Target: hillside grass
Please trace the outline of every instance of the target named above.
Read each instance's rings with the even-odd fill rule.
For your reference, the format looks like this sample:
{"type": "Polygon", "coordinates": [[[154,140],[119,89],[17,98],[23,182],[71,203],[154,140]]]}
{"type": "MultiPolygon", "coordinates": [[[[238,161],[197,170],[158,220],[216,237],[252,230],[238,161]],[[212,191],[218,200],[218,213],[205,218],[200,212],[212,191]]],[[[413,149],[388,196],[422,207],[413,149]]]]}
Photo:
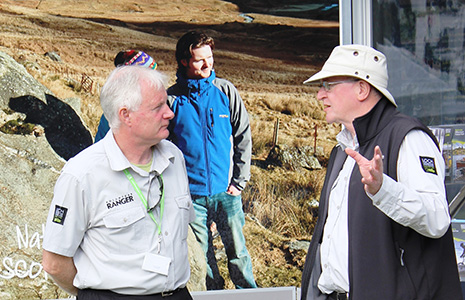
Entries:
{"type": "MultiPolygon", "coordinates": [[[[275,124],[279,119],[278,143],[295,146],[315,145],[321,150],[318,158],[323,165],[335,143],[334,136],[339,131],[339,126],[326,124],[322,104],[316,100],[316,90],[311,87],[303,86],[302,82],[312,71],[300,56],[298,63],[291,64],[272,58],[258,58],[240,53],[228,60],[233,52],[216,50],[215,55],[218,69],[225,73],[225,77],[236,85],[245,103],[249,114],[253,140],[251,178],[243,193],[244,210],[247,216],[244,231],[251,256],[256,280],[260,287],[299,286],[305,251],[291,251],[289,245],[293,241],[310,240],[317,217],[317,205],[325,171],[301,169],[294,171],[274,166],[265,166],[264,161],[272,147],[275,124]]],[[[151,36],[142,35],[139,39],[135,32],[129,33],[119,27],[108,30],[106,26],[98,26],[93,36],[91,30],[77,36],[88,39],[85,43],[65,37],[66,43],[59,44],[52,36],[41,40],[41,36],[31,29],[31,41],[23,36],[1,40],[0,51],[6,52],[23,65],[33,77],[48,88],[60,99],[79,98],[81,102],[78,113],[94,137],[102,111],[99,104],[99,90],[113,66],[112,59],[116,50],[134,47],[151,50],[159,56],[160,70],[166,73],[174,80],[175,68],[172,55],[175,39],[170,40],[172,44],[170,50],[156,48],[163,42],[158,42],[151,36]],[[89,75],[95,84],[91,92],[83,90],[80,83],[84,74],[89,75]],[[51,49],[62,54],[62,62],[53,61],[42,53],[51,49]],[[109,32],[116,36],[120,30],[123,34],[117,36],[122,39],[104,37],[109,32]]],[[[228,277],[226,258],[220,256],[219,262],[220,270],[227,281],[226,288],[234,288],[228,277]]],[[[35,28],[37,22],[21,22],[21,28],[35,28]]],[[[220,254],[222,248],[221,239],[216,239],[215,244],[220,254]]],[[[68,28],[62,34],[70,34],[75,32],[68,28]]]]}

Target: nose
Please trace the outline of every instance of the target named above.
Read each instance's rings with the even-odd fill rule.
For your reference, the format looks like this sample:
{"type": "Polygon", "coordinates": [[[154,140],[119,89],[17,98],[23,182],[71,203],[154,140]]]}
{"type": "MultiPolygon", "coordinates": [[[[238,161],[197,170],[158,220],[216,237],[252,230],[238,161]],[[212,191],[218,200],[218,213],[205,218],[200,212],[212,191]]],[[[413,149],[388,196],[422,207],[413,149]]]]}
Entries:
{"type": "Polygon", "coordinates": [[[164,114],[163,115],[164,118],[170,120],[174,118],[174,113],[169,107],[166,103],[165,106],[166,104],[166,110],[164,114]]]}
{"type": "Polygon", "coordinates": [[[203,65],[207,67],[211,67],[213,64],[213,57],[211,57],[203,59],[203,65]]]}

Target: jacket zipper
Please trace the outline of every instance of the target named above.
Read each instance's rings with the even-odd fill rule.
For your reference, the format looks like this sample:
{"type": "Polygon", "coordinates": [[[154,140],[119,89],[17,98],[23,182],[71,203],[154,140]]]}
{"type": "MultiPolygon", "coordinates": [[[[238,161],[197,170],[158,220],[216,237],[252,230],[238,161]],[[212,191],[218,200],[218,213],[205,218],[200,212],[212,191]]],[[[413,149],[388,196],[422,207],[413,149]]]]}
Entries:
{"type": "Polygon", "coordinates": [[[207,180],[206,181],[208,194],[211,195],[212,192],[211,187],[211,172],[209,166],[209,155],[207,142],[208,130],[207,126],[204,125],[208,124],[208,115],[205,114],[205,110],[204,109],[200,109],[202,116],[202,123],[203,131],[202,129],[203,135],[203,139],[205,155],[205,160],[206,166],[205,164],[206,172],[206,176],[207,180]]]}
{"type": "Polygon", "coordinates": [[[400,252],[400,263],[403,268],[405,266],[403,258],[405,250],[401,248],[399,248],[400,252]]]}
{"type": "Polygon", "coordinates": [[[210,108],[210,113],[211,123],[211,127],[215,126],[214,125],[213,110],[213,108],[210,108]]]}

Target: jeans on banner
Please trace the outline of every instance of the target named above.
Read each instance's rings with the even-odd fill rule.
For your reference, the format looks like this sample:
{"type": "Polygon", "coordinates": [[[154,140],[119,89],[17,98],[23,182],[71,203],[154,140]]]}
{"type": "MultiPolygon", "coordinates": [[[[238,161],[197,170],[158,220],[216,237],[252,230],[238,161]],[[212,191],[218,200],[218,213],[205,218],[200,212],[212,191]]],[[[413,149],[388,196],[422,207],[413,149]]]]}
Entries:
{"type": "Polygon", "coordinates": [[[219,272],[213,246],[213,238],[210,229],[211,222],[216,222],[218,232],[225,247],[228,260],[228,266],[230,277],[236,288],[256,288],[257,286],[254,279],[251,260],[250,256],[246,248],[245,239],[242,229],[245,223],[244,214],[242,208],[242,200],[240,195],[236,196],[223,192],[208,197],[202,196],[192,196],[196,217],[195,221],[190,223],[191,227],[205,254],[207,263],[207,276],[206,280],[207,290],[216,290],[224,288],[224,280],[219,272]]]}

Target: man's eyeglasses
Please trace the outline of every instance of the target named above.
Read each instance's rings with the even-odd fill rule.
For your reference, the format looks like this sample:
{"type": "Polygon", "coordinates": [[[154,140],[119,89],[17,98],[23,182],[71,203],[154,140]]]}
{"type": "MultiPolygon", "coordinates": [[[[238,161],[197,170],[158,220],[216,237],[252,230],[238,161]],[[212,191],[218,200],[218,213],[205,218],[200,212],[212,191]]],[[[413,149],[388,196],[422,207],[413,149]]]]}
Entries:
{"type": "Polygon", "coordinates": [[[326,92],[329,92],[333,86],[343,83],[359,81],[357,80],[351,79],[349,80],[335,81],[331,82],[325,81],[320,81],[320,83],[318,85],[319,88],[321,88],[323,87],[326,92]]]}
{"type": "Polygon", "coordinates": [[[162,174],[157,174],[156,176],[158,180],[159,188],[159,200],[161,201],[156,202],[155,205],[151,206],[149,205],[151,204],[147,203],[147,212],[149,212],[153,210],[158,203],[160,203],[160,205],[164,205],[164,195],[165,197],[164,191],[164,187],[163,178],[162,174]]]}

